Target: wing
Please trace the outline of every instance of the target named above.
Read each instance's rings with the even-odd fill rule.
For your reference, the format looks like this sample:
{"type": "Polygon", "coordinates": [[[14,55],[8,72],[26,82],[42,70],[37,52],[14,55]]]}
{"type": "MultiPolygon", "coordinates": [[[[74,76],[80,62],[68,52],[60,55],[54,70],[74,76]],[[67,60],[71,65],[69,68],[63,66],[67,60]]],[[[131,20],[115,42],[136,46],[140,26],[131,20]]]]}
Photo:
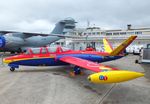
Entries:
{"type": "Polygon", "coordinates": [[[17,33],[19,32],[11,31],[0,31],[1,34],[13,33],[17,33]]]}
{"type": "Polygon", "coordinates": [[[86,60],[74,57],[68,56],[67,57],[63,57],[58,60],[60,60],[67,63],[79,66],[80,67],[85,68],[94,72],[99,72],[111,70],[119,70],[116,68],[112,68],[108,66],[96,63],[86,60]]]}
{"type": "Polygon", "coordinates": [[[75,38],[79,36],[64,35],[62,34],[51,34],[37,33],[24,32],[10,31],[0,31],[0,33],[4,35],[4,34],[11,33],[19,35],[24,35],[24,38],[26,38],[34,36],[55,36],[65,38],[66,37],[71,38],[75,38]]]}

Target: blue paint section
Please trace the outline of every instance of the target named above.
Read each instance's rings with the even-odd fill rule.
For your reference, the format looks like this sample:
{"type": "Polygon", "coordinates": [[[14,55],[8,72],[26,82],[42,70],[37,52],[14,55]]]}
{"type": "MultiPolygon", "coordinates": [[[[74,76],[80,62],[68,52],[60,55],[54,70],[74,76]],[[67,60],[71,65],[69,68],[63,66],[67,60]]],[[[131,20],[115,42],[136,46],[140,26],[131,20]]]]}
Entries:
{"type": "Polygon", "coordinates": [[[1,48],[5,46],[6,42],[5,38],[2,36],[0,36],[0,46],[1,48]]]}
{"type": "Polygon", "coordinates": [[[97,61],[102,61],[103,60],[101,56],[96,55],[92,54],[94,55],[90,54],[72,54],[66,55],[68,54],[64,55],[66,54],[62,55],[58,55],[56,59],[58,60],[63,57],[68,56],[76,57],[79,58],[87,60],[96,62],[97,61]]]}
{"type": "Polygon", "coordinates": [[[100,62],[102,62],[110,61],[122,58],[124,56],[106,56],[102,58],[104,59],[100,62]]]}
{"type": "Polygon", "coordinates": [[[59,61],[57,61],[53,58],[43,58],[39,59],[36,59],[24,60],[13,62],[11,63],[14,64],[28,66],[55,66],[64,65],[68,65],[66,63],[59,61]]]}
{"type": "MultiPolygon", "coordinates": [[[[93,54],[68,54],[70,55],[68,56],[76,57],[87,60],[95,62],[99,62],[100,64],[102,62],[115,60],[123,57],[124,56],[101,56],[93,54]]],[[[60,57],[61,58],[69,55],[60,55],[58,57],[57,55],[57,59],[58,61],[60,57]]]]}
{"type": "Polygon", "coordinates": [[[15,68],[19,68],[19,65],[17,64],[8,64],[9,67],[15,68]]]}
{"type": "Polygon", "coordinates": [[[95,62],[99,62],[100,63],[102,62],[114,60],[123,57],[121,56],[109,56],[105,57],[92,54],[68,54],[70,55],[65,54],[63,55],[59,55],[55,58],[44,58],[34,59],[22,60],[10,63],[12,65],[17,65],[32,66],[55,66],[64,65],[68,65],[70,64],[60,61],[59,59],[63,57],[68,56],[76,57],[87,60],[95,62]]]}

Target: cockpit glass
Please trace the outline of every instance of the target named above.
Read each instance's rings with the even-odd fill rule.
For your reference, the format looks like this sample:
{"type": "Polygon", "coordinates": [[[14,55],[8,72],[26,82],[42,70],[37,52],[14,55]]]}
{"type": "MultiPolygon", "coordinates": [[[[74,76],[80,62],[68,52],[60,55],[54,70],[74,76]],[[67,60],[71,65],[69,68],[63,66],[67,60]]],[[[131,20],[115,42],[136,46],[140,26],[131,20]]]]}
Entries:
{"type": "Polygon", "coordinates": [[[48,53],[47,52],[45,47],[43,48],[42,49],[42,54],[48,53]]]}
{"type": "Polygon", "coordinates": [[[35,48],[31,49],[34,55],[35,54],[40,54],[40,48],[35,48]]]}
{"type": "Polygon", "coordinates": [[[47,52],[51,53],[60,52],[68,51],[71,49],[64,47],[43,47],[41,48],[31,48],[31,49],[26,51],[25,54],[33,54],[31,53],[36,54],[41,54],[39,53],[46,54],[47,52]]]}
{"type": "Polygon", "coordinates": [[[71,49],[64,47],[62,47],[62,50],[65,51],[69,51],[71,49]]]}
{"type": "Polygon", "coordinates": [[[57,48],[58,47],[48,47],[48,52],[56,52],[57,48]]]}
{"type": "Polygon", "coordinates": [[[26,54],[30,54],[29,50],[28,50],[24,53],[26,54]]]}

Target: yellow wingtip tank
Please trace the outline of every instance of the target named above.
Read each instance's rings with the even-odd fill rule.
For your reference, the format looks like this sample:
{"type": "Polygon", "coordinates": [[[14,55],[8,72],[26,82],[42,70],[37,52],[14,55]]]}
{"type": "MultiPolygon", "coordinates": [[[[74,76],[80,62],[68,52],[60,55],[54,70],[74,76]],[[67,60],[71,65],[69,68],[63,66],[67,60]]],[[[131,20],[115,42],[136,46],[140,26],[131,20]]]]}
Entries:
{"type": "Polygon", "coordinates": [[[115,83],[117,83],[127,81],[140,77],[144,76],[144,74],[143,73],[131,71],[120,70],[118,71],[109,71],[101,72],[90,75],[89,74],[88,80],[93,83],[100,84],[115,83]]]}

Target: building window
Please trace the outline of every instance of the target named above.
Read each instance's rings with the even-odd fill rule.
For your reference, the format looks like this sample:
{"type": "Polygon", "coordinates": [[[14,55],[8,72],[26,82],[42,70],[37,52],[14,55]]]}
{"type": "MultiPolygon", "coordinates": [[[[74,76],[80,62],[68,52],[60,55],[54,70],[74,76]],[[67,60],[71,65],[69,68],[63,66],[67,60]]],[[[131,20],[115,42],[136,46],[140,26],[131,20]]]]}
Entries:
{"type": "Polygon", "coordinates": [[[101,35],[105,35],[106,33],[105,32],[101,32],[101,35]]]}
{"type": "Polygon", "coordinates": [[[87,34],[91,35],[91,33],[89,33],[87,34]]]}
{"type": "Polygon", "coordinates": [[[95,35],[95,32],[92,32],[92,35],[95,35]]]}
{"type": "Polygon", "coordinates": [[[112,35],[112,33],[106,33],[106,35],[112,35]]]}
{"type": "Polygon", "coordinates": [[[97,35],[100,35],[100,32],[97,32],[97,35]]]}
{"type": "Polygon", "coordinates": [[[120,32],[120,35],[126,35],[126,32],[120,32]]]}
{"type": "Polygon", "coordinates": [[[135,34],[142,34],[142,32],[135,32],[135,34]]]}
{"type": "Polygon", "coordinates": [[[119,33],[117,32],[115,33],[112,34],[114,35],[119,35],[119,33]]]}
{"type": "Polygon", "coordinates": [[[136,33],[134,32],[127,32],[128,34],[133,35],[136,33]]]}

